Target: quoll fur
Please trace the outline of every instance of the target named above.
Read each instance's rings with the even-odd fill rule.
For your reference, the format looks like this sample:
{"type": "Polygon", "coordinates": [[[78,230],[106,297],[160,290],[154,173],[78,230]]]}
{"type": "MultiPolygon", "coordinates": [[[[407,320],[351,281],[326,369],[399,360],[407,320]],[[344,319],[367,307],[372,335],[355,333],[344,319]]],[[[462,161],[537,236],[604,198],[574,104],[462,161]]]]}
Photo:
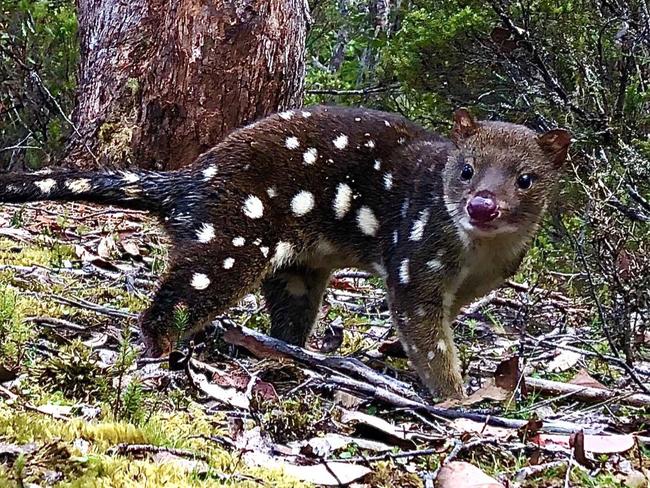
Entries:
{"type": "Polygon", "coordinates": [[[451,325],[461,306],[494,288],[515,272],[540,222],[558,180],[571,136],[560,128],[541,135],[522,126],[496,122],[476,122],[464,108],[456,112],[450,140],[426,130],[397,115],[369,110],[331,107],[316,107],[282,112],[236,131],[185,169],[166,173],[143,171],[56,172],[47,174],[3,175],[0,180],[0,201],[77,200],[148,210],[158,215],[172,241],[169,266],[150,307],[140,316],[141,330],[147,354],[157,356],[169,352],[180,338],[173,326],[174,308],[185,307],[191,327],[182,334],[187,337],[236,303],[244,294],[261,286],[272,320],[271,335],[302,346],[313,328],[332,270],[343,267],[359,267],[385,278],[393,320],[409,357],[424,383],[435,393],[444,396],[462,396],[463,388],[451,325]]]}

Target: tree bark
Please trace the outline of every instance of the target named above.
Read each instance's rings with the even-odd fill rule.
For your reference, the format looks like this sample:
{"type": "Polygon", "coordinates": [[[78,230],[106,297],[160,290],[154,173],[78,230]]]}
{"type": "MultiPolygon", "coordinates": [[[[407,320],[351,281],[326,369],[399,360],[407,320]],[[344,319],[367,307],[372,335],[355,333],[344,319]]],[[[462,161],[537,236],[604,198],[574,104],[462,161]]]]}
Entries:
{"type": "Polygon", "coordinates": [[[82,168],[111,167],[118,168],[175,169],[186,165],[225,136],[231,130],[277,110],[300,105],[303,97],[305,41],[309,13],[306,0],[134,0],[127,2],[112,0],[77,0],[80,47],[77,102],[72,118],[76,129],[68,145],[62,164],[82,168]]]}

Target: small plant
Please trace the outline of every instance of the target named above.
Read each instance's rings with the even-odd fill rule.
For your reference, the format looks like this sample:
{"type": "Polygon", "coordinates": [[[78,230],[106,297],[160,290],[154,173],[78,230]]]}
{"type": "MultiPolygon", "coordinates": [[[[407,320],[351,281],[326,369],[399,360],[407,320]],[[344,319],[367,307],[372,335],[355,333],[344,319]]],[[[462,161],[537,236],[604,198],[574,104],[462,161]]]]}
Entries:
{"type": "Polygon", "coordinates": [[[312,437],[324,430],[323,420],[330,417],[326,413],[321,398],[309,393],[304,395],[297,396],[278,402],[263,402],[257,405],[257,410],[262,428],[277,442],[283,443],[312,437]]]}
{"type": "Polygon", "coordinates": [[[93,398],[98,398],[105,386],[102,379],[106,373],[98,365],[98,358],[95,352],[78,339],[61,347],[56,356],[52,356],[35,367],[36,376],[44,388],[51,390],[59,390],[67,397],[86,401],[93,398]]]}
{"type": "Polygon", "coordinates": [[[11,216],[10,223],[11,227],[16,228],[22,228],[24,224],[24,207],[21,207],[15,211],[11,216]]]}
{"type": "Polygon", "coordinates": [[[17,369],[22,362],[27,350],[27,344],[32,336],[32,330],[27,323],[24,322],[20,313],[19,300],[14,292],[5,287],[0,287],[0,363],[6,368],[10,370],[17,369]]]}
{"type": "Polygon", "coordinates": [[[112,410],[113,416],[117,421],[125,417],[132,417],[136,403],[141,404],[138,400],[142,392],[141,385],[132,386],[133,382],[124,389],[124,377],[134,364],[137,356],[137,352],[130,342],[130,331],[127,325],[122,330],[118,355],[113,367],[113,376],[117,378],[117,389],[112,410]]]}
{"type": "Polygon", "coordinates": [[[183,336],[186,329],[189,323],[189,310],[185,304],[178,304],[174,309],[172,320],[172,326],[176,336],[180,340],[183,336]]]}

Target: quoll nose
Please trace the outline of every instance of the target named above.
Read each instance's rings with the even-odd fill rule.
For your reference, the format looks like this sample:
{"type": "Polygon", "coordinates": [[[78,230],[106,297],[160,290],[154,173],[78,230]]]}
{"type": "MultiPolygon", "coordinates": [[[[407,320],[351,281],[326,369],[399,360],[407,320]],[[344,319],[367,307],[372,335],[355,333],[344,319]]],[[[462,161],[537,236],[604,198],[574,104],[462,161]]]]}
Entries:
{"type": "Polygon", "coordinates": [[[494,220],[498,214],[498,210],[495,195],[488,191],[481,191],[471,198],[467,205],[467,211],[470,217],[474,221],[484,223],[494,220]]]}

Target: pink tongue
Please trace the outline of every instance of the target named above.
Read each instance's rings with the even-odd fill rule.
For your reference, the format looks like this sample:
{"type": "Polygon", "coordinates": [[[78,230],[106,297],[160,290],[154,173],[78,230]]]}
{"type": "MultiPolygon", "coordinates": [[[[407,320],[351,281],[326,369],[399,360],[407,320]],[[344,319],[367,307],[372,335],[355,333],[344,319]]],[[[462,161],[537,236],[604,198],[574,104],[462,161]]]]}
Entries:
{"type": "Polygon", "coordinates": [[[474,196],[467,204],[467,212],[472,220],[481,223],[486,223],[495,219],[498,214],[496,201],[494,195],[488,191],[481,191],[474,196]]]}

